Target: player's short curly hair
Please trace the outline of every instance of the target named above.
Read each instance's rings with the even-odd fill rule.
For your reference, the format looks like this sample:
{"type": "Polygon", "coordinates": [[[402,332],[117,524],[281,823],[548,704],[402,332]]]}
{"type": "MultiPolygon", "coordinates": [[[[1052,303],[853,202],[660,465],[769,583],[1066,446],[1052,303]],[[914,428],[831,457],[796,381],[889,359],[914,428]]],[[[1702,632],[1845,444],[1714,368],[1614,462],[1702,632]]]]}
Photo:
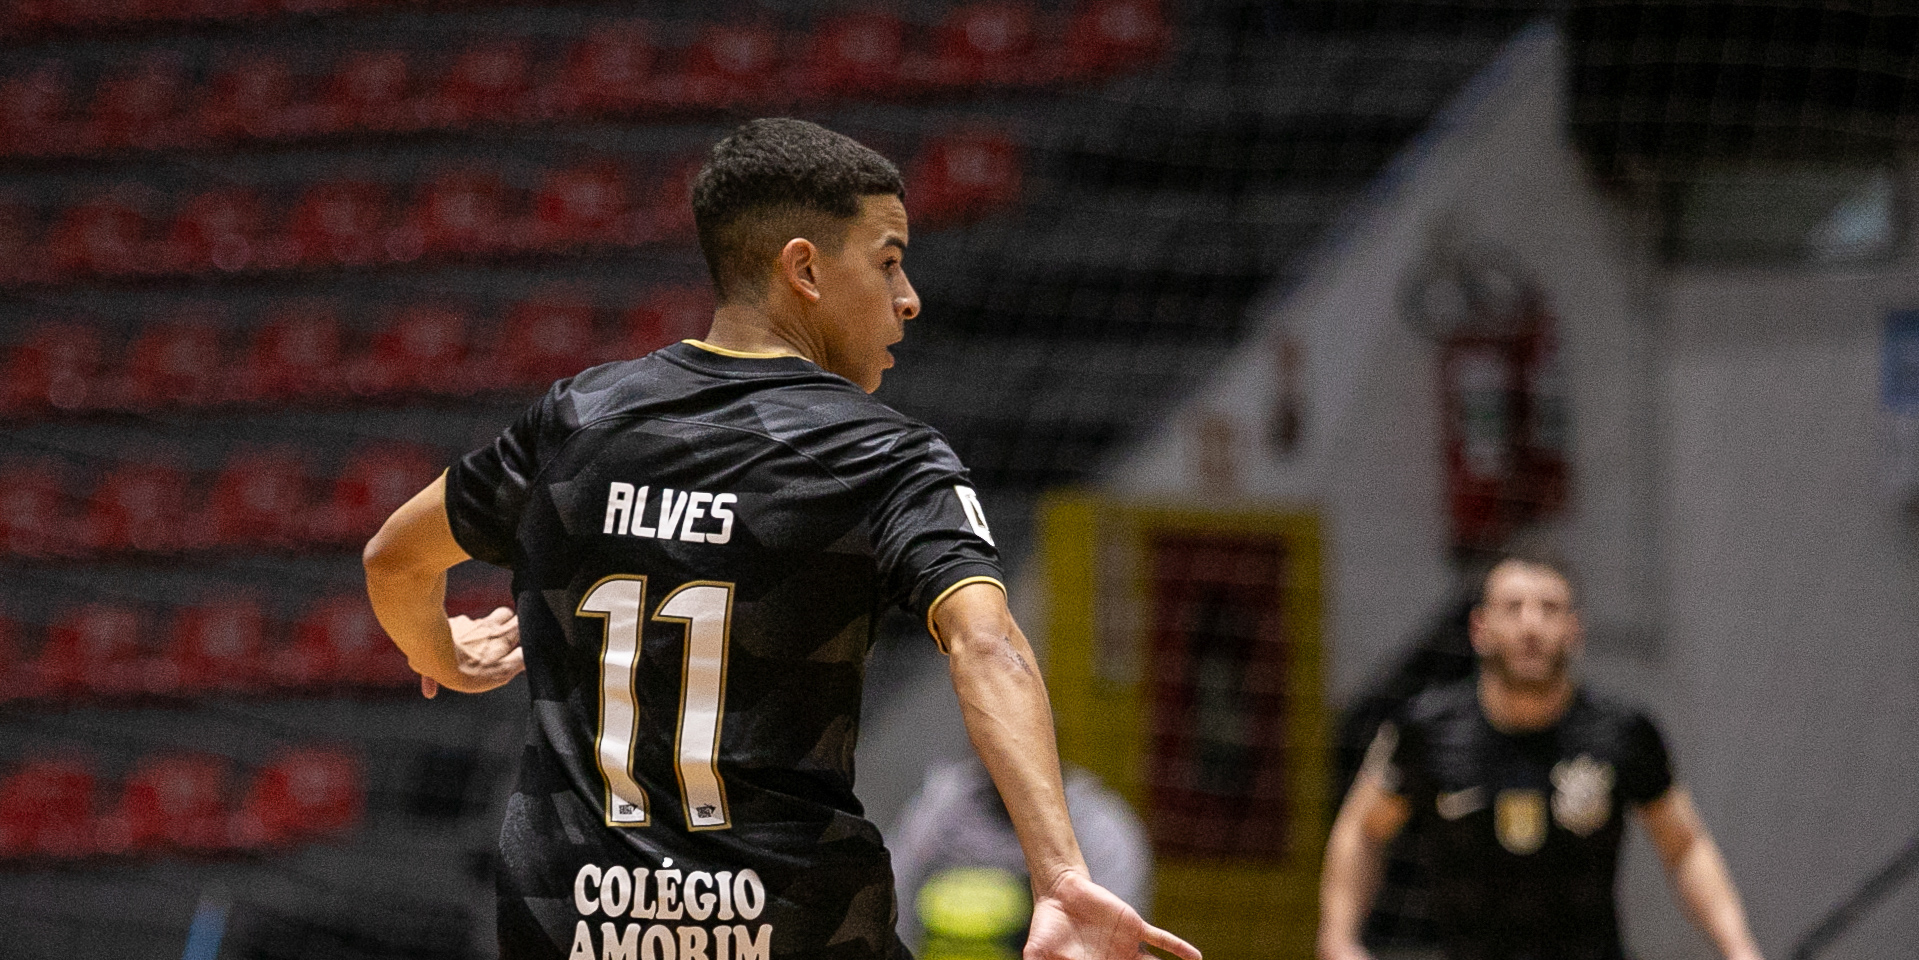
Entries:
{"type": "Polygon", "coordinates": [[[789,240],[803,236],[824,249],[837,250],[864,197],[878,195],[906,196],[900,170],[883,156],[851,138],[806,121],[788,118],[767,118],[747,122],[716,143],[693,185],[692,204],[699,241],[721,302],[762,291],[773,262],[789,240]]]}

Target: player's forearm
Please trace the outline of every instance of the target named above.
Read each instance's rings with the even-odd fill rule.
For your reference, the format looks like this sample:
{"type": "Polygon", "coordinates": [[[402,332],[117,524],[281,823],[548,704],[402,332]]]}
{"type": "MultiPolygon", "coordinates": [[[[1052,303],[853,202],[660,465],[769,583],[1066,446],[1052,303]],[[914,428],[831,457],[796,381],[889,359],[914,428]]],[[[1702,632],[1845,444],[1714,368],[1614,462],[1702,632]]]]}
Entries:
{"type": "Polygon", "coordinates": [[[387,634],[406,656],[413,670],[451,689],[462,690],[464,679],[458,668],[451,630],[444,609],[446,570],[412,568],[378,555],[370,547],[365,562],[368,597],[376,617],[387,634]]]}
{"type": "Polygon", "coordinates": [[[1722,955],[1730,960],[1757,960],[1760,954],[1751,935],[1745,910],[1723,858],[1713,840],[1702,832],[1668,866],[1672,881],[1684,906],[1693,920],[1712,940],[1722,955]]]}
{"type": "Polygon", "coordinates": [[[1371,840],[1349,812],[1342,812],[1329,838],[1320,891],[1320,922],[1318,932],[1318,955],[1323,960],[1349,957],[1362,950],[1360,936],[1363,923],[1377,889],[1383,868],[1384,846],[1371,840]]]}
{"type": "Polygon", "coordinates": [[[1048,893],[1067,870],[1087,876],[1087,869],[1072,828],[1065,801],[1050,704],[1030,646],[1008,616],[1001,629],[973,628],[948,635],[952,677],[970,738],[1006,804],[1026,856],[1036,895],[1048,893]]]}

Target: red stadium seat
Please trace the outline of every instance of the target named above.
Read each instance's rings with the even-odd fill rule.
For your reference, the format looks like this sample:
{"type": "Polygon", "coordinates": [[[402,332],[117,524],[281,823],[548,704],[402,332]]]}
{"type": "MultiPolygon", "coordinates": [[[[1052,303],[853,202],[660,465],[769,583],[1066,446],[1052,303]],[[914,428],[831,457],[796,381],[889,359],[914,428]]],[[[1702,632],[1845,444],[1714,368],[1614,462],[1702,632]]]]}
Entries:
{"type": "Polygon", "coordinates": [[[317,601],[305,613],[295,628],[293,642],[273,654],[275,682],[286,687],[312,690],[346,688],[415,688],[418,681],[403,655],[379,626],[364,594],[346,594],[317,601]]]}
{"type": "Polygon", "coordinates": [[[622,325],[625,331],[624,348],[619,355],[605,359],[627,359],[643,356],[661,347],[690,338],[697,339],[706,336],[713,319],[714,302],[711,290],[702,286],[663,286],[648,291],[644,300],[625,313],[622,325]]]}
{"type": "Polygon", "coordinates": [[[33,686],[40,696],[51,699],[65,699],[83,696],[123,697],[143,693],[171,693],[170,677],[156,674],[140,640],[145,628],[140,614],[130,607],[92,602],[66,611],[49,626],[46,641],[31,668],[33,686]]]}
{"type": "Polygon", "coordinates": [[[215,479],[200,527],[207,532],[212,546],[286,548],[306,542],[309,519],[309,477],[304,459],[291,449],[272,449],[239,454],[230,459],[215,479]]]}
{"type": "Polygon", "coordinates": [[[73,521],[62,470],[48,461],[16,465],[0,474],[0,553],[15,556],[41,558],[72,554],[79,551],[77,524],[73,521]]]}
{"type": "Polygon", "coordinates": [[[417,125],[415,105],[411,100],[411,69],[405,53],[395,50],[354,52],[344,59],[330,80],[324,100],[322,130],[358,129],[377,130],[397,130],[417,125]]]}
{"type": "Polygon", "coordinates": [[[530,112],[531,105],[528,52],[523,42],[505,41],[480,44],[461,52],[432,100],[430,119],[435,125],[448,124],[462,126],[478,123],[510,120],[530,112]]]}
{"type": "Polygon", "coordinates": [[[594,328],[594,309],[591,303],[578,297],[562,294],[536,297],[519,303],[507,317],[499,357],[485,366],[501,377],[505,386],[527,388],[544,387],[561,378],[573,375],[594,363],[597,343],[594,328]]]}
{"type": "Polygon", "coordinates": [[[101,335],[94,325],[78,321],[48,322],[31,329],[25,339],[13,347],[6,364],[4,383],[0,383],[1,408],[12,411],[66,410],[81,411],[101,406],[105,401],[104,353],[101,335]]]}
{"type": "Polygon", "coordinates": [[[674,101],[681,104],[707,107],[768,103],[781,95],[784,79],[780,73],[781,35],[775,28],[763,24],[714,23],[704,28],[699,39],[689,50],[680,71],[674,101]]]}
{"type": "Polygon", "coordinates": [[[315,536],[324,541],[360,543],[373,534],[392,512],[431,482],[444,467],[440,458],[417,446],[399,443],[380,443],[361,448],[350,458],[335,480],[327,506],[316,513],[315,536]]]}
{"type": "Polygon", "coordinates": [[[30,759],[0,783],[0,857],[17,858],[44,857],[68,859],[86,856],[94,851],[94,810],[96,779],[91,762],[81,756],[30,759]]]}
{"type": "Polygon", "coordinates": [[[570,50],[565,67],[554,90],[549,96],[556,113],[613,113],[629,111],[648,105],[654,98],[649,86],[657,53],[649,25],[639,21],[621,21],[599,24],[570,50]]]}
{"type": "Polygon", "coordinates": [[[830,97],[886,97],[902,93],[905,26],[897,17],[877,12],[866,12],[833,18],[823,23],[812,38],[810,55],[805,58],[804,74],[794,79],[800,89],[830,97]]]}
{"type": "Polygon", "coordinates": [[[63,63],[48,61],[0,85],[0,150],[10,155],[42,155],[81,152],[71,111],[74,100],[71,72],[63,63]]]}
{"type": "Polygon", "coordinates": [[[302,839],[343,833],[357,824],[364,808],[365,785],[359,759],[344,751],[310,748],[286,752],[257,774],[234,820],[234,835],[247,846],[281,846],[302,839]]]}
{"type": "Polygon", "coordinates": [[[207,405],[221,399],[227,371],[219,327],[206,318],[191,317],[155,324],[145,329],[129,348],[122,379],[124,391],[120,406],[130,409],[149,409],[157,407],[207,405]]]}
{"type": "Polygon", "coordinates": [[[582,245],[618,244],[630,241],[633,234],[626,177],[618,166],[608,161],[551,171],[537,193],[534,202],[534,241],[540,248],[554,248],[582,245]]]}
{"type": "Polygon", "coordinates": [[[403,309],[386,328],[375,335],[370,351],[353,366],[348,379],[353,390],[363,395],[379,395],[395,392],[466,393],[476,389],[466,367],[469,321],[464,311],[435,304],[423,304],[403,309]]]}
{"type": "Polygon", "coordinates": [[[346,392],[342,327],[330,311],[310,305],[296,305],[271,316],[254,335],[242,366],[239,392],[244,398],[257,401],[334,396],[346,392]]]}
{"type": "Polygon", "coordinates": [[[50,233],[48,241],[54,270],[63,275],[123,275],[150,271],[153,266],[147,242],[146,191],[136,188],[122,188],[94,197],[64,211],[50,233]]]}
{"type": "Polygon", "coordinates": [[[234,188],[211,191],[189,199],[178,211],[168,233],[161,259],[168,273],[237,272],[259,268],[272,255],[259,196],[251,190],[234,188]]]}
{"type": "Polygon", "coordinates": [[[1066,48],[1068,69],[1076,74],[1104,75],[1138,67],[1157,58],[1170,42],[1170,30],[1163,16],[1159,0],[1090,0],[1075,12],[1067,33],[1066,48]]]}
{"type": "Polygon", "coordinates": [[[178,690],[186,695],[253,690],[265,677],[265,617],[258,603],[248,599],[236,597],[178,609],[172,624],[164,661],[177,679],[178,690]]]}
{"type": "Polygon", "coordinates": [[[936,84],[949,86],[1001,85],[1023,83],[1030,64],[1034,42],[1033,11],[1029,5],[1012,0],[986,0],[952,9],[938,31],[937,52],[931,80],[936,84]]]}
{"type": "Polygon", "coordinates": [[[82,540],[91,550],[102,553],[139,552],[172,552],[187,545],[190,532],[186,523],[187,476],[178,468],[165,462],[137,461],[120,465],[104,476],[90,498],[82,529],[82,540]]]}
{"type": "Polygon", "coordinates": [[[984,130],[947,135],[930,142],[908,167],[908,207],[917,223],[938,225],[968,220],[1017,201],[1021,178],[1017,147],[1006,136],[984,130]]]}
{"type": "Polygon", "coordinates": [[[386,256],[387,195],[384,187],[364,181],[324,181],[307,188],[289,220],[290,257],[294,262],[308,264],[331,263],[361,265],[379,261],[386,256]]]}
{"type": "Polygon", "coordinates": [[[237,141],[251,139],[272,139],[301,135],[312,122],[310,112],[298,108],[294,101],[295,80],[290,66],[284,58],[262,54],[244,58],[226,66],[212,77],[204,102],[199,110],[198,125],[201,137],[217,141],[237,141]]]}
{"type": "Polygon", "coordinates": [[[127,778],[117,810],[103,818],[99,832],[105,852],[152,852],[171,848],[199,852],[217,851],[231,846],[230,825],[232,816],[227,797],[232,763],[226,758],[207,754],[170,752],[144,757],[127,778]]]}
{"type": "Polygon", "coordinates": [[[183,134],[190,128],[181,122],[180,114],[189,94],[185,65],[180,55],[172,51],[154,51],[142,56],[126,70],[102,80],[95,94],[89,115],[90,143],[97,148],[134,148],[151,149],[177,145],[185,141],[183,134]]]}
{"type": "Polygon", "coordinates": [[[418,231],[421,250],[431,256],[466,256],[499,252],[513,240],[506,209],[506,188],[497,175],[487,171],[462,170],[441,174],[427,185],[409,217],[409,229],[418,231]]]}

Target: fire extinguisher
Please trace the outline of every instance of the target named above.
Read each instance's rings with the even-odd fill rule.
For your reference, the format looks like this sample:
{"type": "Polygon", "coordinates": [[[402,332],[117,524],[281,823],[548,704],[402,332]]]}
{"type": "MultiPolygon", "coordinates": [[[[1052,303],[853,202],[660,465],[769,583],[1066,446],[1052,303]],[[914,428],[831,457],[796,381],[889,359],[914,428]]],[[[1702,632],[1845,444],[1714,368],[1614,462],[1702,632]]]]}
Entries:
{"type": "Polygon", "coordinates": [[[1440,347],[1449,508],[1454,550],[1464,553],[1495,549],[1518,529],[1558,514],[1565,506],[1569,486],[1566,383],[1563,360],[1550,315],[1530,296],[1517,305],[1521,315],[1502,324],[1467,327],[1444,338],[1440,347]]]}

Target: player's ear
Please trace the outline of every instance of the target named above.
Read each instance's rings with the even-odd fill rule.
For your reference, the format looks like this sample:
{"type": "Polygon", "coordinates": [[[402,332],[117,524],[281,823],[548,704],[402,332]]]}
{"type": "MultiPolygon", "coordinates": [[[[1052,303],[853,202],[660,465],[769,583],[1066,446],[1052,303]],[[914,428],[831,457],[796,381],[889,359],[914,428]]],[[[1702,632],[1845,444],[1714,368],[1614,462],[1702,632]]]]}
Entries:
{"type": "Polygon", "coordinates": [[[1485,608],[1483,602],[1470,608],[1468,619],[1468,634],[1471,645],[1476,654],[1484,655],[1486,651],[1483,638],[1485,630],[1485,608]]]}
{"type": "Polygon", "coordinates": [[[793,238],[781,250],[779,257],[780,279],[788,288],[807,301],[816,303],[820,298],[815,268],[818,257],[817,248],[806,238],[793,238]]]}

